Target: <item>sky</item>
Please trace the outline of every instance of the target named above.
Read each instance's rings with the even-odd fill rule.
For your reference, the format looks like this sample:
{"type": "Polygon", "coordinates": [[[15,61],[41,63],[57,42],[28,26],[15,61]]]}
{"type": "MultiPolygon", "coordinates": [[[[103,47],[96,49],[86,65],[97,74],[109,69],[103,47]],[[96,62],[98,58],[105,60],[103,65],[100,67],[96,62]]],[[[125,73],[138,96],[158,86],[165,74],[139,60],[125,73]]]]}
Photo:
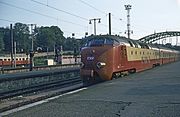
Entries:
{"type": "Polygon", "coordinates": [[[27,24],[37,24],[37,26],[58,26],[64,33],[64,37],[71,37],[73,32],[75,34],[74,38],[81,38],[85,36],[85,32],[88,32],[88,36],[94,33],[94,29],[93,24],[89,24],[89,20],[96,18],[101,18],[101,23],[96,23],[97,34],[108,34],[108,13],[112,13],[112,34],[115,35],[115,34],[123,36],[128,36],[124,33],[127,29],[127,12],[125,9],[124,5],[130,4],[132,7],[130,14],[131,30],[133,30],[133,34],[131,34],[131,38],[138,39],[151,34],[155,32],[172,31],[180,31],[180,0],[0,0],[0,27],[9,27],[10,23],[15,24],[13,23],[19,22],[27,24]]]}

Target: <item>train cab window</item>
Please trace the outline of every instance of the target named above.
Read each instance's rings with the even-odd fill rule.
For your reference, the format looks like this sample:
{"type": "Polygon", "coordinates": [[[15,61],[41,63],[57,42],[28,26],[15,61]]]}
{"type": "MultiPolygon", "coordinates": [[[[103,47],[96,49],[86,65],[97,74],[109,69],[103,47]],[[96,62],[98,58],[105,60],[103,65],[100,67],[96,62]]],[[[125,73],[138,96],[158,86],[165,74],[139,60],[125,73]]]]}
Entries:
{"type": "Polygon", "coordinates": [[[102,46],[104,43],[105,39],[99,38],[95,38],[90,40],[84,45],[88,47],[98,46],[102,46]]]}
{"type": "Polygon", "coordinates": [[[119,43],[117,40],[113,39],[106,38],[104,42],[104,45],[118,45],[119,43]]]}
{"type": "Polygon", "coordinates": [[[104,43],[109,45],[113,44],[113,40],[111,39],[107,39],[104,41],[106,42],[104,43]]]}
{"type": "Polygon", "coordinates": [[[100,46],[107,45],[111,45],[118,44],[120,43],[116,40],[108,38],[95,38],[93,39],[92,39],[88,41],[87,42],[85,45],[87,47],[100,46]]]}

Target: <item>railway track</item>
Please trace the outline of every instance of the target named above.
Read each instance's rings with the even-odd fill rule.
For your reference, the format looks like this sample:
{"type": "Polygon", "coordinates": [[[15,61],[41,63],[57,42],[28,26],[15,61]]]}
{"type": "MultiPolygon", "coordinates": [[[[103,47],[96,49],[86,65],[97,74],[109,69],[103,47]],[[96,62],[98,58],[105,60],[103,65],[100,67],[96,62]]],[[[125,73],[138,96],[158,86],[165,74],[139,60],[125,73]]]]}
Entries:
{"type": "Polygon", "coordinates": [[[28,94],[37,92],[51,90],[59,88],[62,88],[78,84],[82,83],[81,79],[79,78],[81,77],[73,77],[75,78],[71,78],[62,80],[52,81],[48,83],[43,83],[38,85],[27,87],[22,88],[14,90],[3,92],[0,93],[0,100],[10,98],[17,96],[28,94]]]}

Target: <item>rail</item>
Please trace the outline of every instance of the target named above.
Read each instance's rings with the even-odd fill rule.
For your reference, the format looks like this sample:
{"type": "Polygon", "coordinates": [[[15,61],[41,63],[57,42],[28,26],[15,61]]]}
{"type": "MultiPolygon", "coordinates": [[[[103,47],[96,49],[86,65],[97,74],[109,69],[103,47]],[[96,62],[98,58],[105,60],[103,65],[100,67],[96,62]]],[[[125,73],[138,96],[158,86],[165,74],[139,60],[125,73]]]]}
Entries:
{"type": "Polygon", "coordinates": [[[3,99],[19,95],[23,94],[30,93],[40,90],[52,88],[57,87],[61,87],[69,84],[80,83],[81,81],[79,75],[79,71],[80,71],[79,67],[73,67],[71,68],[67,68],[50,70],[36,71],[27,72],[23,73],[10,74],[6,74],[0,75],[0,99],[3,99]]]}
{"type": "MultiPolygon", "coordinates": [[[[71,67],[69,68],[76,67],[80,67],[80,64],[65,64],[63,65],[56,65],[46,66],[48,65],[44,66],[37,66],[33,67],[33,71],[44,70],[50,70],[62,68],[67,68],[71,67]]],[[[29,71],[30,68],[29,67],[25,67],[13,68],[6,68],[0,67],[0,74],[6,74],[20,72],[25,72],[29,71]]]]}

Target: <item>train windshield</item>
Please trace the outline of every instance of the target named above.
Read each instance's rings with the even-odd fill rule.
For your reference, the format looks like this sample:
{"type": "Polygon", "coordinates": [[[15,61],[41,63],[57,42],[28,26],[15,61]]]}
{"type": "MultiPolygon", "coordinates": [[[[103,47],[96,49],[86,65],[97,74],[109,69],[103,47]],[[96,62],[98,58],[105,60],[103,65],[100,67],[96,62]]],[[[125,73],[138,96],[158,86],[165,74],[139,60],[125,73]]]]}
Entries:
{"type": "Polygon", "coordinates": [[[87,47],[99,46],[108,45],[112,45],[116,43],[118,43],[118,41],[112,39],[106,38],[94,38],[89,40],[88,40],[86,44],[84,45],[87,47]]]}

